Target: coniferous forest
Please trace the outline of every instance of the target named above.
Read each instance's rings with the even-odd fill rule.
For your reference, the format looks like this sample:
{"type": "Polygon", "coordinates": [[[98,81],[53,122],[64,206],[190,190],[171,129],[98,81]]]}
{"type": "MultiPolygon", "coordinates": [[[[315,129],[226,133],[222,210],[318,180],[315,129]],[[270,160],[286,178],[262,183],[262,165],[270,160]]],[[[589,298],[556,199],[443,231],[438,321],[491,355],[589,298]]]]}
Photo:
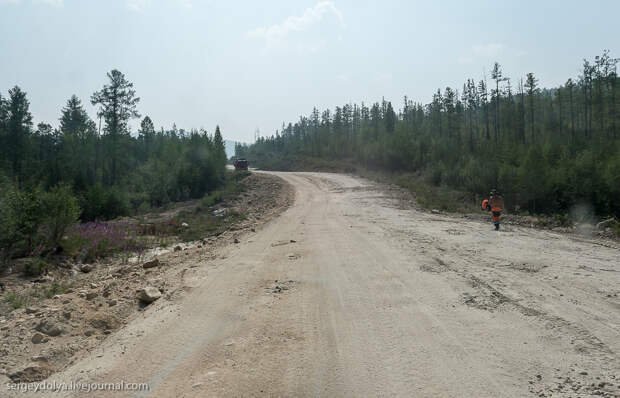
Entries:
{"type": "Polygon", "coordinates": [[[501,65],[494,63],[489,76],[477,81],[469,78],[461,87],[438,89],[428,104],[416,103],[405,97],[399,110],[387,100],[371,104],[349,104],[321,111],[315,108],[296,122],[285,125],[271,137],[259,137],[254,144],[236,146],[236,156],[247,158],[259,165],[298,156],[331,160],[347,160],[364,168],[419,175],[434,186],[445,186],[463,191],[474,201],[496,187],[502,192],[510,209],[535,213],[568,213],[577,206],[586,206],[600,216],[620,215],[620,82],[617,73],[617,61],[607,50],[602,55],[583,62],[580,75],[555,88],[542,88],[534,72],[515,79],[504,75],[501,65]]]}
{"type": "MultiPolygon", "coordinates": [[[[59,234],[63,228],[79,219],[83,221],[106,220],[163,205],[170,202],[202,197],[224,182],[226,158],[222,136],[218,126],[212,136],[203,130],[157,129],[149,116],[143,116],[138,131],[132,134],[129,127],[129,121],[141,117],[138,111],[139,100],[133,86],[119,70],[113,70],[107,74],[107,83],[88,99],[97,109],[98,122],[90,119],[79,97],[71,96],[60,111],[58,129],[45,122],[34,126],[27,94],[22,88],[15,86],[5,95],[0,94],[0,226],[0,255],[17,246],[22,251],[31,249],[35,238],[43,226],[59,234]]],[[[52,236],[50,240],[57,240],[59,236],[52,236]]]]}

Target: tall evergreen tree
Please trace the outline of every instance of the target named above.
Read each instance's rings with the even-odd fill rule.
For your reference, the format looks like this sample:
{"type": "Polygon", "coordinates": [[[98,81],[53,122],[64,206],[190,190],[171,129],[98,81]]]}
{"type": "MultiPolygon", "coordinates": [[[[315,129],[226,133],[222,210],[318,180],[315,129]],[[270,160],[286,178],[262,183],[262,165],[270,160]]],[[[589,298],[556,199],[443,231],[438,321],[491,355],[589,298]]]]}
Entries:
{"type": "Polygon", "coordinates": [[[491,77],[496,83],[496,87],[493,91],[493,96],[495,99],[495,141],[497,142],[499,138],[500,134],[500,95],[499,83],[505,81],[502,72],[501,67],[498,62],[495,61],[493,69],[491,73],[491,77]]]}
{"type": "Polygon", "coordinates": [[[6,148],[8,148],[8,139],[6,130],[8,118],[8,103],[2,96],[0,92],[0,171],[7,168],[7,164],[4,164],[8,162],[8,154],[6,148]]]}
{"type": "Polygon", "coordinates": [[[62,110],[60,119],[61,145],[59,157],[61,158],[60,173],[64,181],[70,181],[73,185],[79,189],[84,189],[89,185],[94,184],[96,180],[96,170],[99,159],[99,155],[97,151],[98,146],[95,123],[91,120],[78,97],[73,95],[62,110]]]}
{"type": "Polygon", "coordinates": [[[89,129],[93,130],[94,124],[88,115],[77,95],[73,95],[67,102],[66,106],[61,110],[60,125],[60,129],[63,134],[74,134],[79,137],[82,137],[89,129]]]}
{"type": "Polygon", "coordinates": [[[485,80],[480,80],[478,87],[478,94],[480,98],[483,111],[484,120],[485,124],[486,139],[490,141],[489,111],[488,113],[488,99],[487,86],[485,80]]]}
{"type": "Polygon", "coordinates": [[[574,113],[573,96],[573,92],[574,84],[573,80],[569,78],[566,83],[565,85],[568,90],[569,94],[569,109],[571,128],[571,140],[574,141],[575,137],[575,126],[574,113]]]}
{"type": "Polygon", "coordinates": [[[7,157],[12,167],[12,175],[18,178],[20,183],[24,180],[22,173],[22,163],[26,156],[28,141],[32,127],[32,116],[29,109],[30,104],[25,93],[19,86],[16,86],[9,90],[9,97],[6,109],[7,113],[6,122],[6,139],[5,141],[7,157]]]}
{"type": "Polygon", "coordinates": [[[526,77],[525,88],[527,89],[530,102],[531,134],[532,140],[534,141],[536,140],[535,125],[534,121],[535,119],[535,108],[534,106],[535,96],[538,90],[537,86],[538,80],[535,78],[533,73],[527,73],[526,77]]]}
{"type": "Polygon", "coordinates": [[[385,121],[386,131],[391,134],[394,130],[397,116],[396,115],[393,109],[391,102],[387,102],[387,105],[385,113],[385,121]]]}
{"type": "Polygon", "coordinates": [[[107,148],[110,156],[111,168],[109,182],[113,185],[118,181],[118,161],[121,150],[120,144],[124,136],[128,135],[127,123],[130,119],[140,117],[137,108],[140,98],[135,96],[136,92],[133,88],[133,83],[129,82],[121,72],[115,69],[107,74],[109,81],[101,90],[94,93],[91,98],[91,104],[99,106],[98,116],[103,117],[106,123],[105,131],[111,142],[107,148]]]}

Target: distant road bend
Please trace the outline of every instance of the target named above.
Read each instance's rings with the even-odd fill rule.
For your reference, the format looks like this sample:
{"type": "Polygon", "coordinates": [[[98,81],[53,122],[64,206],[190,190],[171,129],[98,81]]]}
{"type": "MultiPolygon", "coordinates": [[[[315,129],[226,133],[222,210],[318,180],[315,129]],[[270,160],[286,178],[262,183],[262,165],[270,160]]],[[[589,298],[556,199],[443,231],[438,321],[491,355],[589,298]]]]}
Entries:
{"type": "MultiPolygon", "coordinates": [[[[283,396],[370,397],[374,396],[467,397],[571,396],[620,395],[620,251],[612,245],[600,245],[585,238],[507,225],[498,234],[489,223],[407,209],[383,187],[365,180],[339,174],[305,173],[274,173],[289,182],[297,192],[294,206],[256,232],[241,237],[240,243],[223,248],[216,259],[199,262],[196,276],[187,280],[187,291],[177,302],[157,302],[86,357],[49,379],[60,381],[111,382],[149,382],[149,392],[115,392],[113,396],[187,397],[236,396],[283,396]]],[[[88,396],[110,396],[109,391],[88,396]]]]}

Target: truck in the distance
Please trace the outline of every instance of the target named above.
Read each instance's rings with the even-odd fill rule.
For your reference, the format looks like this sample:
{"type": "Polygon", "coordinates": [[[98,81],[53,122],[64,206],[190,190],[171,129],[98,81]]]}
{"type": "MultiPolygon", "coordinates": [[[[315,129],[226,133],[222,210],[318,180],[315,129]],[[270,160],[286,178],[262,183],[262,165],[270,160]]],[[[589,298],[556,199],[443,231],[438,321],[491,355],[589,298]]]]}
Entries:
{"type": "Polygon", "coordinates": [[[235,168],[235,170],[248,170],[248,161],[245,159],[235,159],[234,163],[233,164],[235,168]]]}

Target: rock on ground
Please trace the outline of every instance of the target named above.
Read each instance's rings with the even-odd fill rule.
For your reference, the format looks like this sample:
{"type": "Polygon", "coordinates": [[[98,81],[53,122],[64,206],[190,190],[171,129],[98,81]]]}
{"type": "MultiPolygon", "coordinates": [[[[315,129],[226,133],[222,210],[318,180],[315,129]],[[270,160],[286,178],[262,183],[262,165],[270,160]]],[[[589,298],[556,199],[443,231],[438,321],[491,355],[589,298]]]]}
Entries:
{"type": "Polygon", "coordinates": [[[157,288],[150,286],[149,286],[142,289],[138,292],[138,296],[139,300],[145,303],[151,303],[161,297],[161,292],[157,288]]]}
{"type": "Polygon", "coordinates": [[[87,273],[91,272],[94,268],[95,267],[91,264],[83,264],[82,266],[81,264],[80,270],[85,273],[87,273]]]}
{"type": "Polygon", "coordinates": [[[153,260],[146,262],[143,264],[143,268],[145,269],[152,268],[156,267],[160,265],[160,263],[158,259],[153,259],[153,260]]]}
{"type": "Polygon", "coordinates": [[[41,333],[36,333],[32,336],[31,341],[34,344],[39,344],[43,341],[44,337],[41,333]]]}
{"type": "Polygon", "coordinates": [[[107,314],[99,314],[94,317],[89,322],[94,328],[104,330],[113,330],[118,328],[121,324],[119,320],[115,316],[107,314]]]}
{"type": "Polygon", "coordinates": [[[46,320],[42,320],[35,328],[35,330],[45,334],[49,336],[54,337],[61,335],[63,333],[63,329],[58,325],[53,322],[46,320]]]}
{"type": "Polygon", "coordinates": [[[46,366],[34,365],[36,366],[30,366],[9,375],[9,377],[14,383],[35,382],[43,380],[53,373],[52,369],[46,366]]]}

